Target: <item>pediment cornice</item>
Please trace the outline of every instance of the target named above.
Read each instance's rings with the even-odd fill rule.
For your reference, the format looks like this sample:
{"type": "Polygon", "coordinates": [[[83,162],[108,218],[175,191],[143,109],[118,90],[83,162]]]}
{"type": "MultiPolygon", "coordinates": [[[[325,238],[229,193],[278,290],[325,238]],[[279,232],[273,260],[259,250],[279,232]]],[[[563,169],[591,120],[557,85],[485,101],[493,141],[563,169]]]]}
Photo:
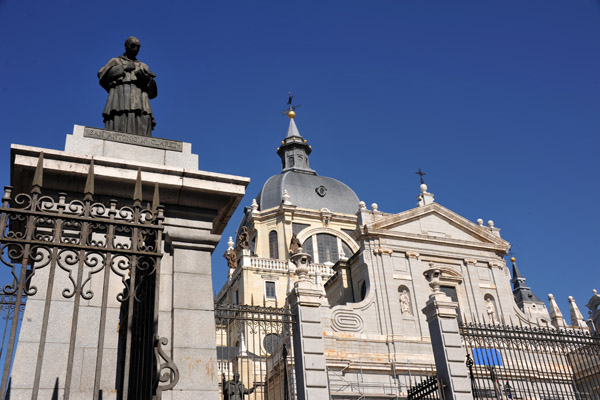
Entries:
{"type": "Polygon", "coordinates": [[[492,233],[488,227],[479,226],[456,213],[436,203],[433,203],[425,206],[412,209],[366,225],[366,231],[369,234],[377,234],[385,236],[403,238],[410,240],[430,241],[432,242],[472,246],[505,251],[509,250],[510,244],[506,241],[492,233]],[[405,224],[433,214],[438,216],[452,225],[477,239],[472,241],[457,239],[430,236],[426,234],[418,234],[406,232],[395,229],[405,224]]]}

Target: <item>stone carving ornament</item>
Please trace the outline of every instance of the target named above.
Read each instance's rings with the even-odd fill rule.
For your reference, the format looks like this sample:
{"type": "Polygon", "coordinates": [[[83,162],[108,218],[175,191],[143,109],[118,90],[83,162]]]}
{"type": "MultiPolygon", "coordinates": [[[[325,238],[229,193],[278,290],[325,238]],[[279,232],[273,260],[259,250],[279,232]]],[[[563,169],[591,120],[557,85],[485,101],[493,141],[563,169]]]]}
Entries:
{"type": "Polygon", "coordinates": [[[301,245],[301,244],[295,233],[292,236],[290,244],[290,250],[289,250],[291,254],[298,254],[302,248],[301,245]]]}
{"type": "Polygon", "coordinates": [[[228,249],[224,256],[227,261],[228,265],[230,269],[235,269],[237,266],[237,255],[234,249],[230,248],[231,249],[228,249]]]}
{"type": "Polygon", "coordinates": [[[399,295],[399,299],[401,311],[402,316],[403,315],[412,315],[412,313],[410,301],[410,295],[408,291],[408,289],[404,288],[400,291],[399,295]]]}
{"type": "Polygon", "coordinates": [[[243,249],[248,250],[249,248],[249,237],[248,228],[244,225],[241,232],[238,236],[238,246],[243,249]]]}
{"type": "Polygon", "coordinates": [[[496,308],[493,298],[490,296],[486,296],[485,301],[485,305],[486,311],[491,322],[493,323],[497,323],[498,319],[497,315],[496,308]]]}
{"type": "Polygon", "coordinates": [[[356,332],[361,333],[364,329],[364,322],[360,315],[352,311],[346,310],[337,310],[333,312],[331,319],[332,325],[333,330],[339,332],[356,332]]]}
{"type": "Polygon", "coordinates": [[[99,70],[98,75],[100,85],[108,92],[108,99],[102,115],[105,123],[105,129],[115,131],[128,133],[143,136],[151,136],[153,128],[156,125],[149,100],[157,97],[157,86],[154,79],[156,76],[145,63],[140,62],[136,57],[140,48],[140,41],[134,37],[128,37],[125,42],[125,53],[119,57],[110,59],[106,65],[99,70]]]}

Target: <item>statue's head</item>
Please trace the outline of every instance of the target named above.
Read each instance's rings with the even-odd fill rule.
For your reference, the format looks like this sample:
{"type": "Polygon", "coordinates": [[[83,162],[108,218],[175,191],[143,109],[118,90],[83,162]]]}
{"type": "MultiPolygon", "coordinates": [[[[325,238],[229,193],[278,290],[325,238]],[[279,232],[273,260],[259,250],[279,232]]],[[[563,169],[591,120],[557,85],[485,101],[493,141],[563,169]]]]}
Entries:
{"type": "Polygon", "coordinates": [[[235,382],[238,382],[240,378],[240,374],[238,373],[234,373],[233,377],[235,382]]]}
{"type": "Polygon", "coordinates": [[[125,45],[125,52],[129,58],[134,59],[135,59],[139,51],[141,45],[139,40],[135,37],[132,36],[127,38],[124,45],[125,45]]]}

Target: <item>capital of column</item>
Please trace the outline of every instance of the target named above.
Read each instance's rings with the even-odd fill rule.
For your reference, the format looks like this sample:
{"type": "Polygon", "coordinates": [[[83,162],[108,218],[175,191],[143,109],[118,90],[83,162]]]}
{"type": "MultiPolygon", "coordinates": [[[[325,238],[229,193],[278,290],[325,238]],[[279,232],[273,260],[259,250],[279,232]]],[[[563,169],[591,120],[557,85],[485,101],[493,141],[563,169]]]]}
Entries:
{"type": "Polygon", "coordinates": [[[465,258],[464,261],[465,264],[468,265],[476,265],[477,261],[478,260],[474,259],[465,258]]]}
{"type": "Polygon", "coordinates": [[[418,259],[420,257],[420,253],[411,251],[408,251],[405,253],[407,258],[418,259]]]}
{"type": "Polygon", "coordinates": [[[212,253],[219,242],[221,238],[221,235],[213,234],[206,230],[202,229],[172,226],[165,226],[165,242],[172,248],[179,248],[203,251],[208,251],[212,253]]]}

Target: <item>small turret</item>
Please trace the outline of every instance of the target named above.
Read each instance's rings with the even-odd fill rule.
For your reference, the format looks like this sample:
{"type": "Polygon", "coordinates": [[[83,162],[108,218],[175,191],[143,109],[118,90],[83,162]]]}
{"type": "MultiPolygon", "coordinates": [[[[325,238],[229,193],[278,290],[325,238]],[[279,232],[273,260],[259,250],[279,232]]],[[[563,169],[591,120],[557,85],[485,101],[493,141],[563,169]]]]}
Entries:
{"type": "Polygon", "coordinates": [[[278,155],[281,157],[282,163],[282,172],[289,171],[298,171],[316,175],[316,172],[310,168],[309,160],[309,156],[313,149],[307,143],[307,142],[300,134],[294,120],[296,114],[292,109],[287,113],[290,120],[287,134],[281,145],[277,150],[278,155]]]}
{"type": "Polygon", "coordinates": [[[526,280],[518,269],[515,258],[511,256],[512,272],[513,277],[511,281],[513,288],[513,295],[516,303],[521,310],[526,314],[536,320],[541,319],[545,320],[539,322],[547,322],[549,315],[545,303],[537,297],[525,283],[526,280]]]}

